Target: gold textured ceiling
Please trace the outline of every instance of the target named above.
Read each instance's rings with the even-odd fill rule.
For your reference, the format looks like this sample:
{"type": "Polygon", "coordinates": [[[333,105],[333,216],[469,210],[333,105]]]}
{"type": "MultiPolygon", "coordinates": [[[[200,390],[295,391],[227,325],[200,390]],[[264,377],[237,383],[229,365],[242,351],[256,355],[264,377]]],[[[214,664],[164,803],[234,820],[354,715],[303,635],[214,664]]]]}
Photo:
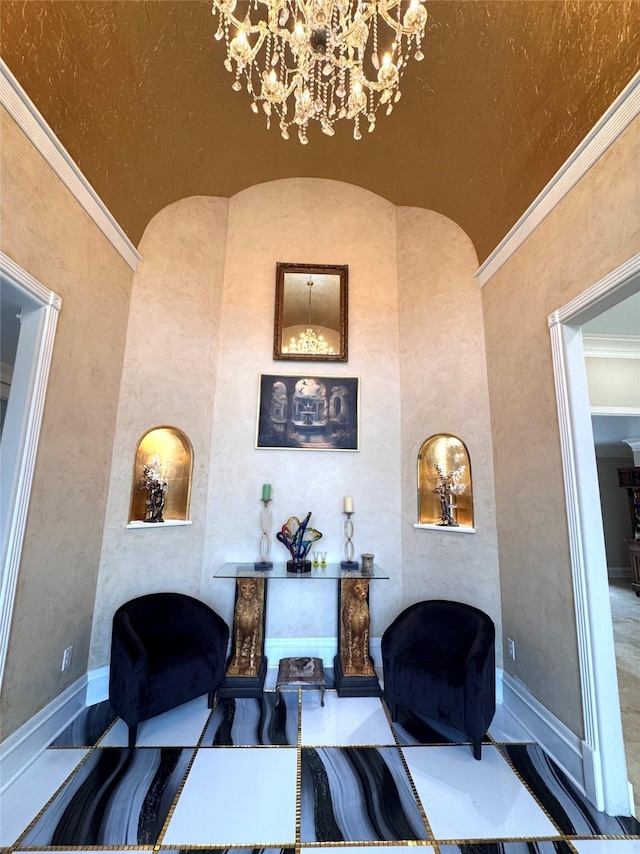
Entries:
{"type": "Polygon", "coordinates": [[[433,209],[455,220],[472,238],[481,262],[498,243],[638,70],[640,35],[640,1],[631,0],[426,0],[429,16],[422,63],[410,62],[402,84],[403,97],[390,117],[381,116],[376,131],[354,142],[350,122],[338,123],[333,139],[310,127],[308,145],[282,140],[276,126],[267,132],[263,117],[251,113],[247,93],[231,91],[232,76],[223,69],[223,45],[213,40],[215,26],[209,0],[101,0],[97,2],[66,0],[0,0],[0,48],[4,60],[133,242],[137,244],[147,223],[160,209],[175,200],[192,195],[230,196],[246,187],[278,178],[315,176],[349,182],[371,190],[394,203],[433,209]]]}

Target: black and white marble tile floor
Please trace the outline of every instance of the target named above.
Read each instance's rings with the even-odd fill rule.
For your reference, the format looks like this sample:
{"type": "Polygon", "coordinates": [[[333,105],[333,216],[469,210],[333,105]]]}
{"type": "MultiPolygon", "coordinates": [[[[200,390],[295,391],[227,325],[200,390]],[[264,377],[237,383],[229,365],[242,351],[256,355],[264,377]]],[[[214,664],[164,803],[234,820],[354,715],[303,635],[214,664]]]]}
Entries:
{"type": "Polygon", "coordinates": [[[640,824],[633,818],[608,816],[595,810],[537,745],[518,741],[494,722],[479,762],[473,759],[470,745],[453,743],[409,716],[393,725],[382,701],[376,698],[340,698],[330,690],[321,708],[318,691],[284,691],[281,704],[269,690],[261,700],[222,700],[212,713],[203,697],[141,725],[135,751],[126,750],[127,729],[104,702],[87,710],[5,790],[0,800],[0,845],[7,851],[110,852],[130,849],[185,854],[205,851],[277,854],[306,854],[321,847],[324,854],[356,854],[374,846],[379,854],[398,854],[398,849],[419,846],[428,854],[640,854],[640,824]]]}

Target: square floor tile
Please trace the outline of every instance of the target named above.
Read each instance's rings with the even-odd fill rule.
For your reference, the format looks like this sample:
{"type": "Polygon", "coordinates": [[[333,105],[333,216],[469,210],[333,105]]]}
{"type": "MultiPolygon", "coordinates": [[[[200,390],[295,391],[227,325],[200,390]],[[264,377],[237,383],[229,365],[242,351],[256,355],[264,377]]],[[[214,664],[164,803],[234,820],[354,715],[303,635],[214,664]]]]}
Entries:
{"type": "Polygon", "coordinates": [[[132,751],[119,748],[96,748],[72,776],[22,840],[23,847],[63,847],[153,845],[157,840],[174,799],[185,776],[194,751],[171,747],[159,748],[138,748],[132,751]]]}
{"type": "Polygon", "coordinates": [[[569,844],[562,840],[530,840],[525,839],[511,842],[497,841],[489,841],[439,844],[440,854],[576,854],[569,844]]]}
{"type": "Polygon", "coordinates": [[[484,746],[481,761],[475,760],[469,746],[441,746],[427,747],[418,746],[402,748],[409,769],[433,833],[436,839],[491,839],[548,836],[559,836],[558,832],[497,749],[492,746],[484,746]]]}
{"type": "Polygon", "coordinates": [[[219,701],[204,734],[201,746],[238,746],[285,745],[296,746],[298,734],[298,692],[282,692],[281,701],[276,705],[276,693],[265,693],[261,699],[246,698],[242,699],[224,698],[219,701]]]}
{"type": "MultiPolygon", "coordinates": [[[[135,747],[197,746],[211,712],[207,704],[207,696],[202,696],[188,703],[183,704],[163,714],[143,722],[139,725],[135,747]]],[[[119,719],[113,727],[99,743],[99,747],[125,747],[128,743],[128,728],[123,720],[119,719]]]]}
{"type": "Polygon", "coordinates": [[[223,846],[234,844],[260,847],[271,846],[294,845],[296,834],[296,784],[297,752],[296,748],[254,747],[231,747],[227,748],[203,748],[198,751],[162,842],[163,846],[185,847],[198,845],[223,846]]]}
{"type": "Polygon", "coordinates": [[[640,823],[632,816],[612,816],[596,809],[576,788],[562,771],[538,745],[532,744],[504,744],[499,747],[516,769],[518,773],[561,831],[568,836],[640,835],[640,823]]]}
{"type": "Polygon", "coordinates": [[[54,740],[50,746],[57,747],[74,747],[93,746],[118,717],[107,700],[82,709],[80,713],[68,727],[54,740]]]}
{"type": "Polygon", "coordinates": [[[398,710],[398,720],[391,723],[399,744],[403,745],[456,744],[461,743],[464,739],[460,732],[447,726],[439,725],[437,729],[425,721],[420,719],[407,710],[402,709],[398,710]]]}
{"type": "Polygon", "coordinates": [[[3,792],[0,801],[0,846],[8,846],[15,842],[20,835],[83,759],[89,751],[82,749],[47,749],[3,792]]]}
{"type": "Polygon", "coordinates": [[[640,854],[640,839],[626,840],[594,839],[592,840],[572,840],[572,844],[580,854],[640,854]]]}
{"type": "Polygon", "coordinates": [[[302,751],[301,808],[301,842],[355,842],[376,841],[385,842],[419,840],[428,840],[428,834],[410,785],[398,747],[338,747],[314,748],[304,747],[302,751]]]}
{"type": "Polygon", "coordinates": [[[335,693],[325,694],[325,707],[320,706],[318,698],[310,692],[304,692],[302,698],[302,716],[301,737],[303,745],[321,746],[328,745],[395,745],[395,740],[379,698],[373,697],[340,697],[335,693]]]}
{"type": "MultiPolygon", "coordinates": [[[[324,846],[320,849],[316,848],[307,848],[303,845],[301,848],[301,854],[318,854],[319,850],[323,854],[374,854],[370,845],[363,846],[351,845],[347,847],[343,846],[324,846]]],[[[395,845],[391,846],[379,845],[375,845],[375,854],[410,854],[416,854],[416,849],[415,844],[410,844],[406,845],[395,845]]],[[[420,854],[433,854],[433,847],[429,845],[419,847],[420,854]]]]}
{"type": "Polygon", "coordinates": [[[495,714],[489,728],[489,733],[495,741],[502,742],[525,742],[530,741],[532,736],[500,703],[496,705],[495,714]]]}

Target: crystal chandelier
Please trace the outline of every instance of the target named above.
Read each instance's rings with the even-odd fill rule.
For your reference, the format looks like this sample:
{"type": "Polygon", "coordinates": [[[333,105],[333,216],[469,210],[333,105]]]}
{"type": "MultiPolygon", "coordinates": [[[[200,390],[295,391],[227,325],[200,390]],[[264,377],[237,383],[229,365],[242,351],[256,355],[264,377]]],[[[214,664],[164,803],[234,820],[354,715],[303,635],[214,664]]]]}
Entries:
{"type": "Polygon", "coordinates": [[[308,290],[308,325],[306,331],[302,332],[298,338],[294,337],[291,338],[288,346],[283,347],[283,353],[288,354],[299,354],[334,355],[334,350],[327,342],[322,335],[317,335],[313,329],[311,323],[311,305],[313,281],[311,279],[307,282],[308,290]]]}
{"type": "Polygon", "coordinates": [[[353,120],[353,139],[361,139],[360,120],[367,121],[369,133],[375,129],[377,111],[383,105],[388,116],[402,95],[398,85],[411,55],[418,61],[424,58],[421,48],[427,17],[424,0],[213,0],[213,15],[219,14],[219,25],[214,38],[226,41],[227,53],[225,68],[236,76],[231,88],[238,92],[245,86],[251,98],[251,109],[257,114],[261,106],[264,111],[268,129],[275,112],[282,137],[288,139],[291,125],[297,126],[299,142],[306,145],[309,121],[319,121],[323,133],[333,137],[335,123],[342,118],[353,120]]]}

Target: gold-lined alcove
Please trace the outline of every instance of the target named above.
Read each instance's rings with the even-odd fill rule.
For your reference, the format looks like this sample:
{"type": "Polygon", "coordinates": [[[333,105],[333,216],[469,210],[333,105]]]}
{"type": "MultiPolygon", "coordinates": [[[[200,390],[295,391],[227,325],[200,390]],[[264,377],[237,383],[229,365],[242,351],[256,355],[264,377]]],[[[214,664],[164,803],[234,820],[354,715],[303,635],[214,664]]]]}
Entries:
{"type": "Polygon", "coordinates": [[[469,455],[465,444],[457,437],[450,434],[441,433],[432,436],[423,442],[419,452],[417,477],[418,491],[418,525],[432,525],[453,530],[474,529],[472,476],[469,455]],[[443,498],[447,508],[443,508],[443,498]],[[438,468],[443,475],[439,475],[438,468]]]}
{"type": "Polygon", "coordinates": [[[190,440],[181,429],[171,426],[160,426],[151,429],[144,434],[137,445],[133,470],[129,516],[129,524],[143,523],[147,516],[147,500],[150,492],[143,487],[145,467],[152,469],[166,484],[162,514],[164,523],[188,522],[189,517],[191,486],[193,466],[193,450],[190,440]]]}

